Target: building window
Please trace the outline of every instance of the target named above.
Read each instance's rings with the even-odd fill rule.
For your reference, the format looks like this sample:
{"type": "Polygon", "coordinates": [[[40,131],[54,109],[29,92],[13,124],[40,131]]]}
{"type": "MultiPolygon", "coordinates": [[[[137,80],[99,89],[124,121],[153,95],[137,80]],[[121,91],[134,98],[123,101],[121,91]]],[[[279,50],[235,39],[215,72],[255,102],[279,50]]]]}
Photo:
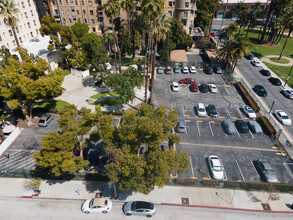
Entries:
{"type": "Polygon", "coordinates": [[[88,1],[88,5],[91,6],[92,6],[92,1],[88,1]]]}
{"type": "Polygon", "coordinates": [[[76,11],[79,16],[79,10],[76,11]]]}
{"type": "Polygon", "coordinates": [[[264,5],[260,5],[260,10],[264,10],[264,5]]]}
{"type": "Polygon", "coordinates": [[[63,22],[65,25],[66,21],[65,18],[63,18],[63,22]]]}
{"type": "Polygon", "coordinates": [[[36,31],[37,35],[39,35],[39,32],[37,28],[36,31]]]}
{"type": "Polygon", "coordinates": [[[74,21],[78,20],[76,18],[76,16],[72,16],[73,21],[74,21]]]}
{"type": "Polygon", "coordinates": [[[232,10],[233,9],[233,5],[229,5],[231,6],[227,6],[227,10],[232,10]]]}
{"type": "Polygon", "coordinates": [[[63,15],[64,13],[63,9],[62,8],[61,11],[63,15]]]}
{"type": "Polygon", "coordinates": [[[68,4],[68,0],[66,0],[66,4],[68,4]]]}
{"type": "Polygon", "coordinates": [[[168,11],[168,14],[171,18],[172,14],[172,11],[168,11]]]}
{"type": "Polygon", "coordinates": [[[33,11],[34,10],[29,11],[31,12],[31,16],[34,16],[33,11]]]}
{"type": "Polygon", "coordinates": [[[82,1],[82,6],[84,6],[84,1],[82,1]]]}
{"type": "Polygon", "coordinates": [[[141,9],[142,8],[137,6],[135,7],[136,11],[140,11],[141,9]]]}
{"type": "Polygon", "coordinates": [[[2,38],[0,34],[0,41],[2,41],[2,38]]]}
{"type": "Polygon", "coordinates": [[[22,43],[23,43],[22,39],[23,38],[19,37],[19,41],[22,43]]]}
{"type": "Polygon", "coordinates": [[[193,25],[193,21],[191,19],[190,21],[190,27],[194,26],[193,25]]]}
{"type": "Polygon", "coordinates": [[[94,26],[92,29],[93,32],[96,32],[96,30],[94,26]]]}
{"type": "Polygon", "coordinates": [[[175,1],[173,1],[173,6],[175,6],[175,1]]]}
{"type": "Polygon", "coordinates": [[[184,12],[184,13],[183,17],[186,18],[188,18],[188,12],[184,12]]]}
{"type": "Polygon", "coordinates": [[[28,28],[30,28],[30,23],[28,21],[27,25],[28,23],[28,28]]]}
{"type": "Polygon", "coordinates": [[[189,6],[189,2],[185,2],[185,7],[188,8],[189,6]]]}
{"type": "Polygon", "coordinates": [[[13,36],[11,29],[10,31],[9,29],[9,35],[12,36],[13,36]]]}
{"type": "Polygon", "coordinates": [[[74,7],[71,7],[71,12],[75,12],[75,11],[74,7]]]}
{"type": "Polygon", "coordinates": [[[84,23],[87,23],[87,21],[88,20],[84,19],[84,23]]]}
{"type": "Polygon", "coordinates": [[[73,0],[70,0],[70,3],[73,3],[73,0]]]}
{"type": "Polygon", "coordinates": [[[30,0],[28,0],[28,6],[31,6],[30,0]]]}
{"type": "Polygon", "coordinates": [[[33,32],[30,32],[31,36],[32,38],[33,36],[33,32]]]}
{"type": "Polygon", "coordinates": [[[24,12],[25,17],[28,18],[27,12],[24,12]]]}
{"type": "Polygon", "coordinates": [[[219,10],[220,11],[225,11],[226,10],[226,6],[221,6],[219,10]]]}
{"type": "Polygon", "coordinates": [[[182,25],[185,26],[187,25],[187,22],[184,18],[182,21],[182,25]]]}
{"type": "Polygon", "coordinates": [[[98,1],[98,6],[102,6],[102,2],[100,1],[98,1]]]}
{"type": "Polygon", "coordinates": [[[94,14],[92,9],[91,11],[90,9],[90,15],[93,15],[94,14]]]}
{"type": "Polygon", "coordinates": [[[71,17],[70,19],[69,17],[69,22],[72,23],[71,17]]]}
{"type": "Polygon", "coordinates": [[[36,22],[37,21],[33,20],[34,25],[36,26],[36,22]]]}
{"type": "Polygon", "coordinates": [[[78,4],[77,0],[75,2],[76,5],[78,5],[78,4]]]}
{"type": "Polygon", "coordinates": [[[62,1],[60,0],[59,1],[60,5],[62,5],[62,1]]]}
{"type": "Polygon", "coordinates": [[[21,2],[23,8],[25,8],[24,2],[21,2]]]}
{"type": "Polygon", "coordinates": [[[95,23],[94,19],[91,19],[91,24],[95,24],[95,23]]]}
{"type": "Polygon", "coordinates": [[[84,9],[83,12],[84,15],[86,13],[84,9]]]}
{"type": "Polygon", "coordinates": [[[172,1],[169,1],[168,4],[169,7],[172,7],[172,1]]]}
{"type": "Polygon", "coordinates": [[[70,14],[70,10],[67,10],[67,13],[70,14]]]}
{"type": "MultiPolygon", "coordinates": [[[[54,9],[54,14],[57,15],[58,15],[58,10],[56,9],[54,9]]],[[[63,14],[63,9],[62,12],[63,14]]]]}
{"type": "Polygon", "coordinates": [[[17,27],[15,28],[17,33],[19,33],[19,29],[17,27]]]}

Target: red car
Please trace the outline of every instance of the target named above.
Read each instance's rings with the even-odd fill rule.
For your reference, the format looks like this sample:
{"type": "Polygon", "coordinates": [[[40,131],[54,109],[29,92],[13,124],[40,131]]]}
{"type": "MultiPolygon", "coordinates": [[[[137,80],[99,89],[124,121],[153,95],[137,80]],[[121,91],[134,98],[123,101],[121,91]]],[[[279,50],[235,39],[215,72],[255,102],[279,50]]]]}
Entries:
{"type": "Polygon", "coordinates": [[[217,35],[213,32],[211,32],[211,36],[214,37],[217,35]]]}
{"type": "Polygon", "coordinates": [[[190,90],[193,92],[198,92],[198,87],[196,83],[192,83],[190,86],[190,90]]]}
{"type": "Polygon", "coordinates": [[[191,78],[184,78],[186,79],[182,79],[178,82],[181,84],[190,84],[195,83],[195,80],[191,78]]]}

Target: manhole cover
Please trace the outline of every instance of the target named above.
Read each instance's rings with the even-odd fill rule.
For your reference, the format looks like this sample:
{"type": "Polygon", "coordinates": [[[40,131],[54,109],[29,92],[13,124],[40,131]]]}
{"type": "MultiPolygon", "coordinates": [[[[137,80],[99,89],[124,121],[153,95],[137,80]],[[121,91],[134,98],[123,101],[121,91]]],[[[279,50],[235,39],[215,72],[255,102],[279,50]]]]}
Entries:
{"type": "Polygon", "coordinates": [[[187,204],[188,206],[189,202],[189,199],[187,198],[182,198],[182,204],[187,204]]]}
{"type": "Polygon", "coordinates": [[[270,205],[267,203],[261,203],[264,210],[271,210],[270,205]]]}

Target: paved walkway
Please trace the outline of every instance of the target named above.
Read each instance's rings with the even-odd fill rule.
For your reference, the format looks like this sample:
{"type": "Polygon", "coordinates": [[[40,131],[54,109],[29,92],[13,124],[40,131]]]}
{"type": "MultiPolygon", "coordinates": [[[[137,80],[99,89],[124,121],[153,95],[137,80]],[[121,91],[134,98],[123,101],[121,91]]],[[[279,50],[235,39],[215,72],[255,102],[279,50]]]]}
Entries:
{"type": "Polygon", "coordinates": [[[277,58],[280,56],[272,55],[268,55],[261,58],[262,63],[263,62],[266,62],[272,64],[282,66],[292,66],[293,64],[293,59],[288,57],[284,57],[283,55],[282,59],[285,59],[289,61],[290,62],[285,64],[283,63],[279,63],[271,61],[270,58],[277,58]]]}
{"type": "MultiPolygon", "coordinates": [[[[140,200],[149,201],[157,204],[170,205],[183,205],[183,201],[188,201],[190,206],[199,207],[233,209],[249,211],[258,211],[263,212],[264,210],[262,203],[269,204],[270,209],[275,212],[285,212],[292,213],[293,218],[293,210],[291,210],[289,206],[293,203],[293,195],[288,193],[273,193],[250,191],[225,189],[193,187],[170,186],[166,186],[162,188],[157,188],[148,195],[132,192],[119,192],[119,196],[118,199],[113,201],[127,201],[140,200]]],[[[108,196],[113,197],[113,188],[112,184],[103,182],[81,181],[66,181],[44,180],[40,186],[41,194],[38,196],[33,198],[62,199],[83,200],[94,197],[97,192],[103,192],[104,196],[108,196]]],[[[0,178],[0,197],[24,197],[30,199],[32,198],[31,193],[32,192],[26,191],[29,180],[18,178],[0,178]]]]}

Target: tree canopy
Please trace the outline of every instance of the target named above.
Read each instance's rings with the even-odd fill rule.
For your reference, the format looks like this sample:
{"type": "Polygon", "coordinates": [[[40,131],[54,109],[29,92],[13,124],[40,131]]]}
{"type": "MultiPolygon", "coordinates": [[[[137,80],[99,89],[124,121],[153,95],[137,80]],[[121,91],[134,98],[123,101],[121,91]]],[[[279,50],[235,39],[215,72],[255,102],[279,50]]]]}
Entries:
{"type": "Polygon", "coordinates": [[[89,27],[86,23],[82,23],[79,21],[77,22],[71,27],[74,33],[77,37],[79,39],[81,39],[84,35],[88,33],[89,29],[89,27]]]}

